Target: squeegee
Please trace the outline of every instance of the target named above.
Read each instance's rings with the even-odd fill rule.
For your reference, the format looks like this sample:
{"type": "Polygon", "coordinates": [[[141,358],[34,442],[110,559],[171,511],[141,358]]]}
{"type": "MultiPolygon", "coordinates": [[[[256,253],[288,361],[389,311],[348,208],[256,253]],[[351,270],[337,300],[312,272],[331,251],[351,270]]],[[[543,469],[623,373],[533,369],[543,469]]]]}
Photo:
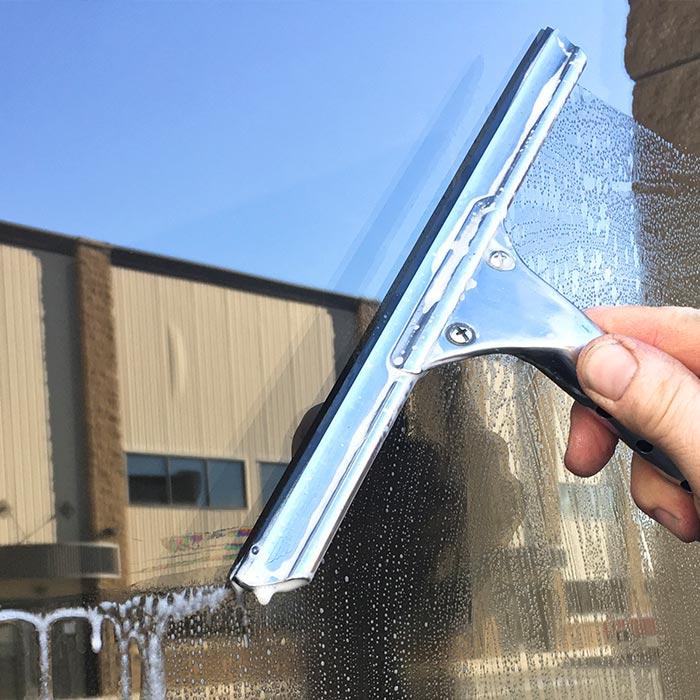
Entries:
{"type": "Polygon", "coordinates": [[[514,196],[586,64],[585,54],[555,30],[549,28],[540,31],[521,61],[444,194],[386,296],[355,355],[343,371],[232,566],[229,577],[234,586],[253,591],[261,602],[267,602],[273,593],[293,589],[310,582],[373,461],[418,379],[435,366],[475,356],[496,353],[511,354],[535,366],[575,399],[609,421],[624,442],[678,484],[689,490],[686,480],[666,454],[597,407],[582,390],[576,376],[576,361],[581,348],[604,333],[581,311],[527,267],[517,253],[503,223],[514,196]]]}

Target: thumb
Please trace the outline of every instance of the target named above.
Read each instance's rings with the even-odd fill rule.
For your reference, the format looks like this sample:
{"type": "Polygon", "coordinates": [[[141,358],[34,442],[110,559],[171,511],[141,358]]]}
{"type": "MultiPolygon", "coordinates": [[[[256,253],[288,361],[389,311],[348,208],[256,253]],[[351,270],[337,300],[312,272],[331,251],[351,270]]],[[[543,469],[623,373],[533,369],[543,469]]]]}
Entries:
{"type": "Polygon", "coordinates": [[[695,493],[700,493],[700,433],[697,428],[700,415],[700,380],[680,362],[664,352],[637,339],[618,335],[604,335],[586,346],[579,357],[577,368],[579,380],[584,391],[596,404],[616,418],[629,429],[662,448],[674,461],[686,478],[695,493]]]}

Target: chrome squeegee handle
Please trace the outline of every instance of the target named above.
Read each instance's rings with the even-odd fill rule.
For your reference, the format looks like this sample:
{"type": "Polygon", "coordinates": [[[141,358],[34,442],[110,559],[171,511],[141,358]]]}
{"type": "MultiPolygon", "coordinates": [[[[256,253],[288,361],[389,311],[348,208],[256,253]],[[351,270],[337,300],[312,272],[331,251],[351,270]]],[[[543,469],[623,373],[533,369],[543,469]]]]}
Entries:
{"type": "MultiPolygon", "coordinates": [[[[452,361],[482,355],[500,353],[513,355],[535,366],[576,400],[594,411],[613,426],[624,443],[686,490],[691,491],[688,482],[673,461],[662,450],[629,429],[594,403],[583,391],[577,378],[576,363],[580,352],[589,342],[603,335],[603,331],[572,303],[528,267],[518,254],[502,223],[490,240],[475,271],[466,276],[458,267],[452,285],[465,290],[440,334],[429,339],[430,351],[420,371],[452,361]]],[[[480,226],[489,226],[485,216],[480,226]]]]}
{"type": "Polygon", "coordinates": [[[330,396],[271,498],[241,550],[230,572],[232,583],[255,592],[262,602],[277,591],[291,590],[311,580],[367,472],[418,378],[374,361],[374,357],[390,352],[385,339],[380,337],[362,360],[351,367],[351,373],[335,394],[330,396]]]}
{"type": "Polygon", "coordinates": [[[462,291],[453,284],[455,270],[468,277],[475,270],[483,253],[585,65],[585,55],[554,29],[542,30],[531,45],[447,189],[384,300],[356,357],[351,361],[336,385],[234,562],[229,575],[232,583],[254,591],[263,599],[276,591],[287,590],[310,581],[374,459],[410,392],[423,371],[421,366],[462,291]],[[405,355],[396,354],[397,340],[405,345],[405,355]],[[418,313],[426,323],[412,321],[418,313]]]}

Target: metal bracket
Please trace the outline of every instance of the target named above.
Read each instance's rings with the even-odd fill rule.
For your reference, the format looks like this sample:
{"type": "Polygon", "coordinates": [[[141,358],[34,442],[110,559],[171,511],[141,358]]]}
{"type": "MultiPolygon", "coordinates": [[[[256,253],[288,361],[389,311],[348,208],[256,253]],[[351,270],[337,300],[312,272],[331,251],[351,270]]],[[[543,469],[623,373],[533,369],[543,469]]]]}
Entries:
{"type": "Polygon", "coordinates": [[[502,224],[486,249],[479,264],[452,313],[444,330],[435,340],[422,371],[447,362],[489,353],[505,353],[517,356],[535,365],[555,380],[569,393],[579,398],[582,393],[575,379],[575,364],[580,348],[603,333],[591,320],[563,296],[528,268],[515,249],[502,224]],[[471,335],[469,342],[455,344],[455,328],[467,327],[471,335]],[[569,370],[562,376],[563,365],[569,370]]]}
{"type": "MultiPolygon", "coordinates": [[[[334,387],[232,567],[230,574],[232,584],[256,591],[264,601],[276,590],[288,590],[311,580],[367,472],[417,380],[432,366],[479,354],[505,352],[516,355],[537,366],[573,396],[594,409],[576,382],[575,361],[580,348],[601,332],[583,314],[524,265],[502,227],[509,205],[585,65],[585,55],[553,29],[539,33],[509,82],[392,285],[359,350],[334,387]]],[[[679,472],[666,456],[622,428],[621,437],[674,478],[679,472]]]]}
{"type": "Polygon", "coordinates": [[[484,253],[478,266],[442,332],[436,339],[421,371],[456,360],[485,354],[502,353],[513,355],[535,366],[575,399],[593,410],[612,425],[623,442],[657,467],[668,477],[689,491],[689,483],[668,455],[623,425],[596,405],[583,391],[577,379],[576,364],[581,348],[604,333],[588,317],[529,268],[518,255],[502,224],[484,253]]]}

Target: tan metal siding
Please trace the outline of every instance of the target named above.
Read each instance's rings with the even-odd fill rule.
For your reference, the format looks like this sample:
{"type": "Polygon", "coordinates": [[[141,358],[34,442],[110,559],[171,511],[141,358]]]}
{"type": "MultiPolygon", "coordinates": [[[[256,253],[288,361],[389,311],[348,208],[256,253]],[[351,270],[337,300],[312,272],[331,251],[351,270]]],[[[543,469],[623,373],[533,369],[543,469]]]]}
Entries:
{"type": "MultiPolygon", "coordinates": [[[[161,562],[163,574],[184,570],[178,557],[169,557],[162,540],[174,535],[205,533],[252,523],[260,509],[259,461],[289,461],[293,431],[306,410],[325,395],[335,379],[334,323],[327,308],[179,279],[123,269],[114,269],[115,312],[124,451],[159,454],[240,459],[245,461],[249,511],[129,506],[129,550],[136,581],[154,574],[152,562],[161,562]]],[[[354,329],[354,313],[340,313],[341,324],[354,329]]],[[[338,324],[339,312],[333,311],[338,324]]]]}
{"type": "Polygon", "coordinates": [[[55,522],[53,518],[53,497],[47,385],[44,354],[41,263],[32,252],[7,246],[0,246],[0,500],[7,501],[11,514],[0,519],[0,543],[55,541],[55,522]]]}
{"type": "Polygon", "coordinates": [[[237,536],[237,528],[249,525],[250,510],[202,510],[184,507],[163,507],[131,506],[127,509],[129,540],[128,552],[130,560],[129,579],[131,583],[152,581],[156,579],[171,584],[207,583],[217,579],[222,580],[220,570],[232,562],[234,550],[230,549],[230,545],[243,539],[237,536]],[[176,538],[182,538],[182,545],[175,550],[169,543],[176,538]]]}

